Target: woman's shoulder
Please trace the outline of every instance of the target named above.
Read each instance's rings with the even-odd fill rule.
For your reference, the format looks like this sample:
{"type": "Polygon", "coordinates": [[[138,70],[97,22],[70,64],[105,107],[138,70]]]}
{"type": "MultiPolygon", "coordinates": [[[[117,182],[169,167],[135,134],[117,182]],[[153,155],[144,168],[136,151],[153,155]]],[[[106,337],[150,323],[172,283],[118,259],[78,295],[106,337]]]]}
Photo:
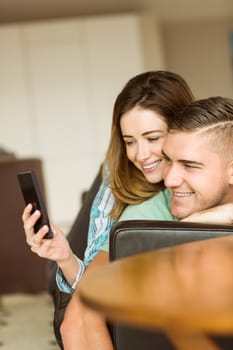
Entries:
{"type": "Polygon", "coordinates": [[[139,219],[158,220],[174,220],[169,210],[170,198],[168,190],[165,189],[156,194],[152,197],[146,200],[139,204],[129,205],[127,206],[118,221],[127,220],[139,219]]]}

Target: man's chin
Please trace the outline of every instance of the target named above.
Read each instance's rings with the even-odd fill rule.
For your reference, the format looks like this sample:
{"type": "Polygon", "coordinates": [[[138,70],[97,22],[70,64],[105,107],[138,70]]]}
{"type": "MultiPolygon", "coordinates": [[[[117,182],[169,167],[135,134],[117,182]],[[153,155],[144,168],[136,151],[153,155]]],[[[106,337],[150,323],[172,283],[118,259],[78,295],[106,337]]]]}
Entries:
{"type": "Polygon", "coordinates": [[[171,207],[170,212],[171,210],[172,215],[176,217],[179,220],[181,220],[189,216],[190,215],[192,214],[186,211],[188,210],[185,208],[183,208],[171,207]]]}

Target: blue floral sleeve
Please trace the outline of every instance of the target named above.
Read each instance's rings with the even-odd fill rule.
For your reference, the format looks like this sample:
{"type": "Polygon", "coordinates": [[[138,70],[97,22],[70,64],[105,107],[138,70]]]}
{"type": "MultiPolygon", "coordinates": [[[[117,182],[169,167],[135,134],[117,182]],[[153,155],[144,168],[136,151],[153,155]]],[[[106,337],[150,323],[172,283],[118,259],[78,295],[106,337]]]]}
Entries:
{"type": "MultiPolygon", "coordinates": [[[[88,241],[83,263],[83,265],[80,265],[82,272],[76,279],[77,283],[81,278],[85,270],[85,269],[98,253],[101,249],[101,248],[108,239],[110,231],[112,227],[115,222],[109,215],[113,207],[115,200],[113,195],[109,187],[104,183],[102,183],[92,205],[90,215],[90,220],[88,234],[88,241]]],[[[59,288],[63,292],[71,294],[74,290],[67,282],[61,270],[58,267],[56,277],[56,281],[59,288]]]]}

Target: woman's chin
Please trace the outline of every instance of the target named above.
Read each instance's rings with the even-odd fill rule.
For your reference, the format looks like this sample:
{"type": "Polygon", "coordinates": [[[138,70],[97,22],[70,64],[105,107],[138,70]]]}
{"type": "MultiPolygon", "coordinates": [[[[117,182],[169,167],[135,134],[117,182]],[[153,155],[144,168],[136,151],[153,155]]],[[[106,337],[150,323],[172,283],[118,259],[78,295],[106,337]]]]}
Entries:
{"type": "Polygon", "coordinates": [[[157,174],[152,173],[148,174],[149,173],[145,174],[144,172],[144,175],[146,179],[149,183],[158,183],[162,181],[163,179],[162,174],[155,173],[157,174]]]}

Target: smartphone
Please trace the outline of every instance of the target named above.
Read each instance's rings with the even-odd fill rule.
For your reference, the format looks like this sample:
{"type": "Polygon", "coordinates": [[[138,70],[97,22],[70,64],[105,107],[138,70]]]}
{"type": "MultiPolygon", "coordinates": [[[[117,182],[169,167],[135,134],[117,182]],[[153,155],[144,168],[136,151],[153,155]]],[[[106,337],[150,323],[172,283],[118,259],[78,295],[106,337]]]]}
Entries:
{"type": "Polygon", "coordinates": [[[33,206],[32,213],[36,210],[38,209],[41,213],[40,217],[35,224],[34,228],[36,233],[43,225],[47,225],[49,227],[49,231],[44,237],[44,238],[49,239],[53,238],[53,233],[51,229],[47,212],[41,192],[39,186],[36,175],[33,171],[28,171],[26,172],[18,173],[17,176],[22,193],[25,203],[27,206],[30,202],[33,206]]]}

